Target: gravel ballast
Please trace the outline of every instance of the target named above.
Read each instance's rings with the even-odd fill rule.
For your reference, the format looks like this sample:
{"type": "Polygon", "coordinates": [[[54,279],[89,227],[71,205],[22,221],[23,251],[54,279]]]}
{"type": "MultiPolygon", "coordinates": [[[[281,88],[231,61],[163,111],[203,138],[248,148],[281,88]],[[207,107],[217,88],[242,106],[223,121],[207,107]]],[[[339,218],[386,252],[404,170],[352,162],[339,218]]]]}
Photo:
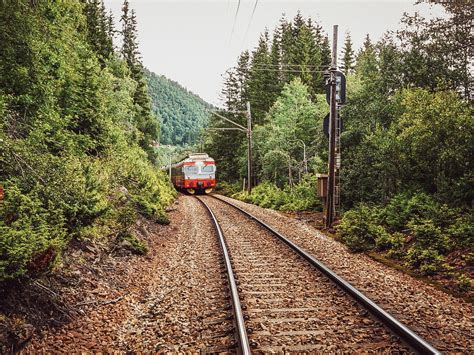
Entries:
{"type": "Polygon", "coordinates": [[[427,340],[440,351],[453,353],[458,352],[471,354],[474,350],[474,307],[469,303],[461,299],[456,298],[406,274],[382,264],[363,254],[353,254],[342,244],[326,236],[319,231],[305,223],[285,216],[273,210],[267,209],[222,196],[218,197],[235,204],[259,218],[306,250],[356,287],[386,310],[427,340]]]}
{"type": "Polygon", "coordinates": [[[46,324],[35,332],[24,353],[75,353],[79,352],[96,353],[129,352],[149,351],[189,353],[227,351],[234,342],[225,268],[222,262],[218,241],[206,210],[197,200],[189,196],[180,196],[170,212],[170,225],[162,226],[149,222],[141,224],[138,229],[147,229],[149,252],[145,257],[132,256],[91,255],[91,259],[83,259],[88,255],[75,251],[73,257],[72,273],[79,275],[69,287],[54,289],[56,293],[69,302],[70,307],[77,309],[77,314],[66,324],[54,326],[46,324]]]}
{"type": "Polygon", "coordinates": [[[399,338],[386,329],[377,321],[371,318],[367,311],[361,307],[306,261],[254,221],[250,220],[239,211],[218,200],[206,197],[205,201],[214,212],[223,230],[233,263],[233,268],[239,284],[241,302],[245,308],[244,312],[248,317],[246,325],[254,353],[297,352],[331,352],[335,351],[362,352],[374,351],[381,352],[406,352],[410,350],[401,343],[399,338]]]}

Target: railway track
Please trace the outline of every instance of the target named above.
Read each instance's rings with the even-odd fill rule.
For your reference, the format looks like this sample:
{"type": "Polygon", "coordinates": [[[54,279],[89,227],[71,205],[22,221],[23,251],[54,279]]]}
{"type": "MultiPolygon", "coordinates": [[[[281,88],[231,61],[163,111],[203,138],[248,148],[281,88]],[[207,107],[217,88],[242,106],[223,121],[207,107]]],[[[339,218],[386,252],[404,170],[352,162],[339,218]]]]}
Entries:
{"type": "Polygon", "coordinates": [[[215,226],[223,254],[231,298],[237,351],[244,354],[255,353],[293,352],[360,351],[395,351],[439,354],[438,351],[313,257],[266,224],[237,206],[214,196],[197,197],[207,209],[215,226]]]}

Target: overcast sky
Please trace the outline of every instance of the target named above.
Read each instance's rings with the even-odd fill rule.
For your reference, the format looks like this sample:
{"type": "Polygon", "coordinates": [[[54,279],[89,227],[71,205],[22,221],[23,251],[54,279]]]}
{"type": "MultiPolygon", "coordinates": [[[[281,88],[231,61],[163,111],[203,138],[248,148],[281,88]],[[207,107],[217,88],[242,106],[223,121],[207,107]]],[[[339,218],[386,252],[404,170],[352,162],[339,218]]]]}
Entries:
{"type": "MultiPolygon", "coordinates": [[[[442,15],[442,10],[438,4],[432,8],[428,4],[413,5],[414,1],[398,0],[386,1],[336,0],[328,1],[318,0],[296,1],[259,0],[251,22],[251,16],[256,0],[241,0],[235,23],[234,22],[239,0],[189,0],[185,1],[175,0],[130,0],[131,7],[135,9],[137,15],[139,47],[145,66],[155,73],[163,75],[178,82],[214,105],[220,105],[219,94],[222,87],[222,74],[230,67],[236,65],[236,58],[244,49],[253,49],[266,26],[272,32],[284,12],[290,20],[300,10],[305,18],[309,16],[321,24],[332,39],[332,25],[339,24],[339,48],[341,48],[345,32],[350,31],[355,47],[360,47],[367,32],[373,40],[377,40],[388,30],[394,30],[400,27],[399,22],[404,12],[413,13],[416,9],[421,10],[424,15],[442,15]]],[[[105,0],[106,7],[113,11],[117,23],[120,16],[120,10],[123,0],[105,0]]]]}

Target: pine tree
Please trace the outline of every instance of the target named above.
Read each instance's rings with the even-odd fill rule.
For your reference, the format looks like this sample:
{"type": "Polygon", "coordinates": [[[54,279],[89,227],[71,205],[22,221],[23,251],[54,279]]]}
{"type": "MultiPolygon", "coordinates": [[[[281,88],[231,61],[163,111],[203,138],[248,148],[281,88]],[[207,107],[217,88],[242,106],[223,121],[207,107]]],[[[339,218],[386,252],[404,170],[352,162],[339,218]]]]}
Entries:
{"type": "Polygon", "coordinates": [[[371,41],[369,36],[367,33],[362,47],[357,54],[356,59],[355,71],[363,80],[368,81],[374,81],[374,76],[376,76],[378,72],[377,65],[377,58],[374,46],[371,41]]]}
{"type": "Polygon", "coordinates": [[[282,65],[281,67],[282,61],[281,36],[280,27],[276,27],[273,34],[272,43],[270,53],[270,66],[272,70],[270,73],[271,81],[270,99],[273,103],[277,99],[283,87],[282,65]]]}
{"type": "Polygon", "coordinates": [[[114,19],[112,11],[110,9],[107,19],[107,32],[112,44],[112,50],[114,50],[113,41],[114,38],[116,33],[114,23],[114,19]]]}
{"type": "Polygon", "coordinates": [[[137,86],[134,93],[134,103],[137,108],[135,120],[139,130],[144,134],[140,140],[140,144],[144,150],[146,150],[151,158],[153,155],[153,151],[151,147],[154,141],[158,140],[159,134],[159,127],[157,119],[152,113],[148,88],[144,75],[144,70],[138,47],[137,30],[137,23],[135,11],[129,7],[129,0],[124,0],[121,17],[123,42],[121,53],[131,73],[131,77],[135,80],[137,86]]]}
{"type": "Polygon", "coordinates": [[[87,39],[92,49],[95,51],[102,66],[104,66],[106,61],[113,53],[113,40],[108,29],[111,21],[107,17],[103,0],[83,0],[83,12],[86,17],[87,29],[87,39]]]}
{"type": "Polygon", "coordinates": [[[269,35],[267,29],[261,36],[257,47],[252,54],[251,67],[248,86],[249,92],[249,98],[251,103],[254,121],[257,124],[262,123],[266,113],[273,103],[271,100],[271,94],[270,94],[272,86],[271,65],[269,49],[269,35]]]}
{"type": "Polygon", "coordinates": [[[322,58],[322,63],[324,67],[328,68],[331,66],[332,58],[331,50],[328,36],[326,36],[328,35],[324,36],[322,43],[322,54],[321,52],[322,58]]]}
{"type": "Polygon", "coordinates": [[[124,0],[122,8],[122,15],[120,20],[122,23],[122,31],[123,41],[121,51],[122,56],[126,62],[132,73],[134,75],[138,72],[137,67],[141,66],[139,54],[138,45],[136,25],[136,17],[134,11],[130,9],[128,0],[124,0]]]}
{"type": "Polygon", "coordinates": [[[104,58],[108,58],[112,55],[114,51],[113,42],[113,18],[111,13],[107,15],[104,2],[103,0],[100,0],[99,24],[100,28],[101,40],[101,54],[104,58]]]}
{"type": "Polygon", "coordinates": [[[312,37],[312,41],[310,43],[310,63],[312,71],[312,83],[309,87],[313,98],[314,98],[314,94],[323,93],[325,90],[325,85],[323,77],[323,69],[324,71],[323,62],[323,44],[322,27],[318,24],[314,25],[310,17],[309,19],[307,25],[312,37]]]}
{"type": "Polygon", "coordinates": [[[353,71],[355,58],[354,57],[354,52],[351,38],[349,32],[346,32],[345,40],[342,55],[342,67],[343,71],[346,76],[353,71]]]}
{"type": "Polygon", "coordinates": [[[239,104],[237,105],[236,110],[246,110],[246,103],[249,99],[248,81],[250,73],[250,55],[248,51],[244,51],[239,57],[237,66],[235,69],[235,74],[238,87],[239,104]]]}

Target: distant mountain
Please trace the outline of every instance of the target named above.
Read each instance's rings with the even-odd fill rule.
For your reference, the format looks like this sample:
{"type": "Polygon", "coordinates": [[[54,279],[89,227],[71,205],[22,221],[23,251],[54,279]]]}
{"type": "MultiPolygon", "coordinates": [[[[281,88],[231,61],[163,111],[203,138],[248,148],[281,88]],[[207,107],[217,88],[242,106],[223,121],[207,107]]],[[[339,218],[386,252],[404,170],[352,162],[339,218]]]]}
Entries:
{"type": "Polygon", "coordinates": [[[145,75],[147,79],[152,103],[152,109],[158,116],[161,120],[161,129],[160,144],[183,145],[195,143],[199,136],[200,130],[208,125],[209,115],[208,111],[212,106],[199,97],[182,86],[180,84],[165,77],[146,70],[145,75]]]}

